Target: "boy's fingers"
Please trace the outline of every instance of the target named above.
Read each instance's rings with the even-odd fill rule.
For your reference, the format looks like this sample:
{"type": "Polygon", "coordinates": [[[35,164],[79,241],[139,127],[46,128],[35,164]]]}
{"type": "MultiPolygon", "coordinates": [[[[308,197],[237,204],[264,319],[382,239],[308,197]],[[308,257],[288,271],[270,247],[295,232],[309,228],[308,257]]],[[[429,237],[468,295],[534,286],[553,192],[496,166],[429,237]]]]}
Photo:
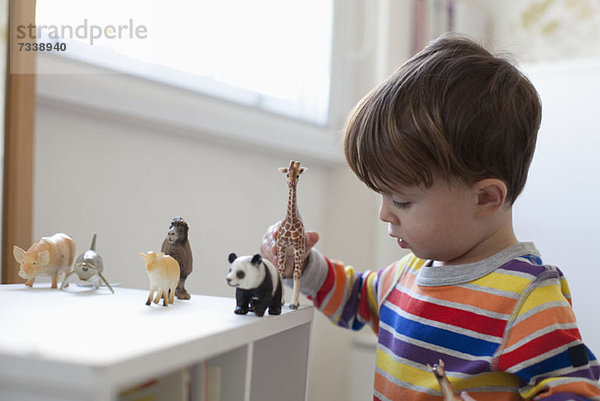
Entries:
{"type": "Polygon", "coordinates": [[[278,222],[269,227],[268,231],[271,235],[274,240],[276,240],[278,233],[278,231],[281,225],[281,221],[278,222]]]}
{"type": "MultiPolygon", "coordinates": [[[[262,255],[277,265],[277,235],[282,222],[279,221],[268,228],[262,239],[260,246],[260,250],[262,255]]],[[[307,252],[319,241],[320,235],[315,231],[305,231],[305,247],[307,252]]]]}
{"type": "Polygon", "coordinates": [[[308,251],[317,243],[319,239],[319,235],[318,232],[314,231],[307,231],[306,234],[306,251],[308,251]]]}
{"type": "Polygon", "coordinates": [[[269,260],[271,260],[275,264],[277,264],[277,260],[276,239],[278,230],[280,226],[281,222],[277,222],[269,227],[263,236],[261,240],[260,247],[259,246],[261,255],[269,260]]]}
{"type": "Polygon", "coordinates": [[[470,396],[469,395],[468,393],[463,391],[460,396],[460,399],[464,401],[476,401],[475,399],[470,396]]]}

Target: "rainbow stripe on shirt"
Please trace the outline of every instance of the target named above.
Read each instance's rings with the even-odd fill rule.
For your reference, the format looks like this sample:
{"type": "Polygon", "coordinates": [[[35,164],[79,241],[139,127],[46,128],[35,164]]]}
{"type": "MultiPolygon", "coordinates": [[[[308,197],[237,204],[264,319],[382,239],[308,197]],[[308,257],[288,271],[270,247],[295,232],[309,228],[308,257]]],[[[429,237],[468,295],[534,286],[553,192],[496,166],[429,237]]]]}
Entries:
{"type": "Polygon", "coordinates": [[[440,400],[442,396],[438,383],[427,367],[443,359],[448,377],[457,393],[465,390],[476,400],[521,400],[544,399],[550,401],[575,400],[600,400],[600,367],[594,355],[582,342],[571,306],[571,298],[567,282],[559,269],[543,264],[537,255],[525,255],[513,259],[480,278],[459,284],[427,286],[417,284],[417,278],[425,262],[411,254],[384,269],[360,273],[340,262],[327,259],[328,273],[324,283],[313,298],[314,304],[336,325],[357,330],[368,323],[378,336],[377,361],[374,383],[374,400],[440,400]]]}

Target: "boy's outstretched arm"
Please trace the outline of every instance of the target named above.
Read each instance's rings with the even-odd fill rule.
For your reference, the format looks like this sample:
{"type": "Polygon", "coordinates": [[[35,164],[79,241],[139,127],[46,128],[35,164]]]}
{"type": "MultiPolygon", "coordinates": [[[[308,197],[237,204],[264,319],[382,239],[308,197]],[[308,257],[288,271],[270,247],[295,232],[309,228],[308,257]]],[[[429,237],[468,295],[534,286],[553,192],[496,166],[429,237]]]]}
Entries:
{"type": "Polygon", "coordinates": [[[600,371],[599,363],[591,351],[583,344],[571,305],[571,300],[568,285],[560,270],[555,268],[538,277],[525,292],[509,323],[503,346],[495,359],[496,369],[518,375],[522,384],[520,389],[521,395],[525,400],[546,400],[550,401],[583,400],[600,400],[600,386],[598,382],[600,371]]]}
{"type": "MultiPolygon", "coordinates": [[[[367,271],[363,273],[356,272],[354,268],[337,261],[330,260],[321,255],[317,250],[311,249],[318,240],[318,233],[307,231],[306,236],[307,255],[302,276],[300,280],[300,291],[312,300],[316,307],[320,310],[336,325],[357,330],[361,328],[368,322],[376,333],[378,330],[380,293],[385,290],[385,283],[392,283],[397,273],[395,264],[378,271],[367,271]]],[[[275,244],[279,222],[268,229],[263,237],[260,248],[262,256],[276,263],[276,251],[275,244]]]]}
{"type": "Polygon", "coordinates": [[[378,284],[382,271],[368,271],[361,273],[357,272],[352,266],[346,265],[339,261],[329,260],[313,249],[309,255],[306,273],[303,277],[307,283],[313,282],[321,284],[316,286],[301,286],[301,290],[312,300],[315,306],[320,310],[335,324],[342,327],[357,330],[361,329],[365,324],[369,324],[375,332],[377,332],[379,319],[378,284]],[[315,281],[313,274],[318,272],[320,279],[315,281]]]}

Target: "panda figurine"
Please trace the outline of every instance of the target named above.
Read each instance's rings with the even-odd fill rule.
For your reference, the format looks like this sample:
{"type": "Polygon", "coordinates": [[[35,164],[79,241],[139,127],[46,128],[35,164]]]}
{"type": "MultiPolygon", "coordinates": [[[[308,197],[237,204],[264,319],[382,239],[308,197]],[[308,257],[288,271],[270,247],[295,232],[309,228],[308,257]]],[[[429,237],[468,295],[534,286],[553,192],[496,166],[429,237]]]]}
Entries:
{"type": "Polygon", "coordinates": [[[226,280],[228,285],[232,287],[236,287],[236,308],[233,313],[246,315],[249,311],[253,311],[257,316],[262,317],[267,309],[270,315],[277,315],[281,314],[282,302],[282,282],[277,270],[271,262],[262,258],[260,254],[256,254],[253,256],[243,256],[237,257],[236,253],[229,253],[228,260],[231,265],[226,280]]]}

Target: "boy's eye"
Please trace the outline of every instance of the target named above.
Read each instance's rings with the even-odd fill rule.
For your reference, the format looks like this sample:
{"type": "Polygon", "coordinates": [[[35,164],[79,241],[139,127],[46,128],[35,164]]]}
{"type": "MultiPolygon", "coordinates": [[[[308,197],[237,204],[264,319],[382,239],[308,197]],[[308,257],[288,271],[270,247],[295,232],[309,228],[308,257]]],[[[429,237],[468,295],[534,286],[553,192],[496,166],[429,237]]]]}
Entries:
{"type": "Polygon", "coordinates": [[[410,206],[410,202],[400,202],[393,200],[392,199],[392,204],[396,207],[402,209],[408,208],[410,206]]]}

